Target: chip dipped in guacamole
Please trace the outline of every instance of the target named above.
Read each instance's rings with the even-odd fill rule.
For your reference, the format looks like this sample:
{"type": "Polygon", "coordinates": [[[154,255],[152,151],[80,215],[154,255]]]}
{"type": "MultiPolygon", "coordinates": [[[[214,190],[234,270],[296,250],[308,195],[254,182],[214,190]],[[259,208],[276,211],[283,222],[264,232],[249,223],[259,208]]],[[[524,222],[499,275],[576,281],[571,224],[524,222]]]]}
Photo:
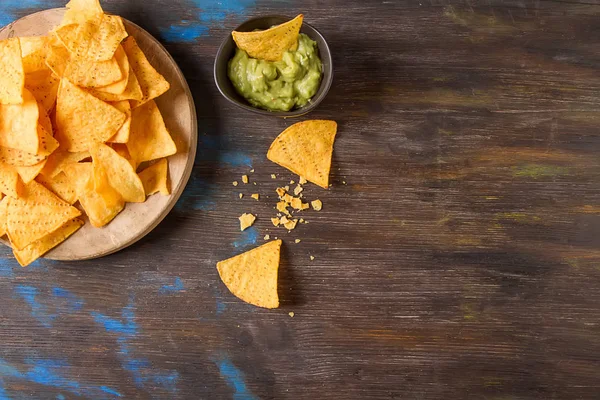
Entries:
{"type": "Polygon", "coordinates": [[[318,55],[317,43],[304,34],[298,33],[302,22],[302,15],[291,21],[264,31],[246,32],[234,32],[234,36],[237,46],[235,54],[228,64],[228,75],[236,90],[242,96],[253,106],[273,111],[288,111],[296,107],[304,106],[316,93],[320,85],[322,74],[322,63],[318,55]],[[276,48],[279,43],[290,43],[290,29],[280,29],[288,37],[282,36],[278,42],[277,30],[289,24],[295,24],[296,29],[297,41],[291,41],[292,45],[285,44],[287,48],[283,51],[269,51],[276,48]],[[280,59],[274,59],[273,54],[280,53],[280,59]],[[271,49],[264,46],[266,42],[272,45],[271,49]],[[251,37],[238,37],[245,34],[251,37]],[[261,43],[261,36],[265,37],[261,43]],[[249,56],[251,52],[255,57],[249,56]]]}

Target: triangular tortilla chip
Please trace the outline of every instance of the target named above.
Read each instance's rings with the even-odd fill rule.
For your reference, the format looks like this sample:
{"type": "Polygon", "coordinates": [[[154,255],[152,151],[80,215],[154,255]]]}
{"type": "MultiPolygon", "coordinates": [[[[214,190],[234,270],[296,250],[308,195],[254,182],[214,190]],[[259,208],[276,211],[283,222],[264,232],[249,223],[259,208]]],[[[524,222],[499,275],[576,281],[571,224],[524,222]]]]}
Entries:
{"type": "Polygon", "coordinates": [[[46,55],[46,66],[58,77],[62,77],[65,75],[65,71],[70,60],[70,56],[68,50],[59,42],[49,44],[46,55]]]}
{"type": "Polygon", "coordinates": [[[47,113],[51,112],[56,101],[58,88],[59,86],[60,80],[49,68],[44,68],[37,71],[25,74],[25,88],[30,91],[37,101],[47,113]]]}
{"type": "Polygon", "coordinates": [[[281,60],[284,53],[289,50],[296,50],[298,43],[298,37],[303,21],[303,15],[301,14],[287,22],[269,29],[260,31],[244,32],[233,31],[232,36],[238,48],[247,52],[249,56],[258,59],[273,61],[277,61],[281,60]]]}
{"type": "Polygon", "coordinates": [[[146,195],[148,196],[158,192],[164,195],[169,195],[170,191],[168,185],[168,162],[165,157],[152,165],[146,168],[138,174],[143,184],[146,195]]]}
{"type": "Polygon", "coordinates": [[[0,164],[0,191],[6,195],[14,198],[18,198],[22,191],[22,188],[18,173],[12,166],[5,164],[0,164]]]}
{"type": "Polygon", "coordinates": [[[104,144],[98,143],[91,147],[90,151],[93,161],[94,175],[98,167],[101,167],[107,174],[109,184],[120,194],[124,201],[129,202],[145,202],[145,197],[144,186],[129,161],[119,155],[110,147],[104,144]]]}
{"type": "MultiPolygon", "coordinates": [[[[80,204],[84,209],[92,225],[98,228],[103,227],[118,215],[124,207],[125,203],[120,195],[108,182],[108,178],[106,173],[101,167],[93,168],[90,163],[83,163],[83,165],[88,164],[91,166],[85,169],[88,171],[87,182],[81,185],[81,179],[76,184],[78,188],[82,186],[78,195],[80,204]]],[[[80,168],[76,168],[73,165],[64,171],[70,177],[73,171],[79,169],[79,173],[84,171],[80,168]]]]}
{"type": "Polygon", "coordinates": [[[31,166],[15,166],[13,167],[18,173],[22,180],[24,184],[27,184],[36,178],[44,167],[47,160],[44,160],[39,163],[31,166]]]}
{"type": "Polygon", "coordinates": [[[119,46],[116,51],[114,56],[119,65],[122,75],[122,79],[110,85],[96,89],[105,93],[113,94],[118,95],[123,93],[127,87],[129,80],[130,67],[129,62],[125,53],[122,47],[123,46],[119,46]]]}
{"type": "Polygon", "coordinates": [[[12,38],[0,41],[0,77],[2,77],[2,84],[0,84],[0,104],[19,104],[23,102],[24,76],[24,72],[21,54],[20,42],[18,38],[12,38]]]}
{"type": "Polygon", "coordinates": [[[48,189],[58,196],[63,200],[68,203],[72,205],[76,202],[78,197],[76,189],[64,172],[62,172],[50,179],[45,177],[44,175],[39,175],[36,177],[36,181],[41,184],[48,189]]]}
{"type": "Polygon", "coordinates": [[[7,223],[6,225],[7,212],[9,197],[7,196],[2,198],[0,202],[0,237],[1,237],[5,235],[7,231],[7,223]]]}
{"type": "Polygon", "coordinates": [[[80,211],[70,205],[62,200],[47,189],[34,180],[25,186],[21,197],[9,201],[7,216],[7,232],[14,249],[21,250],[27,246],[59,228],[69,220],[80,215],[80,211]]]}
{"type": "Polygon", "coordinates": [[[48,43],[48,38],[44,36],[38,36],[34,37],[23,37],[19,38],[21,47],[22,60],[24,73],[27,74],[35,72],[40,70],[47,69],[45,62],[48,43]]]}
{"type": "Polygon", "coordinates": [[[71,0],[66,5],[67,10],[64,15],[61,25],[74,24],[74,23],[78,24],[97,17],[103,13],[99,0],[71,0]]]}
{"type": "Polygon", "coordinates": [[[282,132],[272,143],[267,154],[268,159],[307,179],[307,180],[327,189],[329,182],[329,176],[334,142],[337,130],[337,125],[335,121],[323,120],[309,120],[294,124],[282,132]]]}
{"type": "Polygon", "coordinates": [[[85,59],[81,59],[71,58],[64,71],[64,77],[74,84],[78,86],[95,88],[110,85],[123,79],[123,74],[115,57],[105,61],[92,61],[85,59]]]}
{"type": "Polygon", "coordinates": [[[39,155],[35,155],[6,147],[0,146],[0,161],[14,166],[32,166],[37,164],[44,160],[46,156],[39,155]]]}
{"type": "Polygon", "coordinates": [[[95,89],[93,88],[86,88],[87,91],[99,99],[108,102],[114,102],[126,100],[141,100],[143,96],[142,90],[135,74],[132,69],[130,64],[129,68],[127,85],[125,89],[121,94],[116,94],[105,92],[100,88],[95,89]]]}
{"type": "Polygon", "coordinates": [[[167,157],[176,153],[177,148],[166,127],[164,121],[156,104],[152,99],[145,104],[132,110],[132,116],[130,136],[127,143],[127,147],[131,156],[138,164],[142,162],[167,157]]]}
{"type": "Polygon", "coordinates": [[[7,104],[0,104],[0,146],[12,148],[33,154],[37,154],[39,146],[39,141],[37,128],[39,115],[39,110],[37,102],[35,98],[27,89],[22,89],[23,103],[11,105],[7,104]]]}
{"type": "Polygon", "coordinates": [[[260,307],[269,308],[276,308],[280,305],[277,290],[278,268],[279,268],[281,240],[275,240],[261,246],[229,259],[217,263],[217,268],[221,279],[230,291],[237,297],[246,302],[260,307]]]}
{"type": "Polygon", "coordinates": [[[102,19],[95,34],[90,40],[86,58],[93,61],[105,61],[113,58],[122,40],[126,38],[128,35],[124,27],[122,20],[119,16],[104,14],[102,19]]]}
{"type": "Polygon", "coordinates": [[[21,250],[13,250],[13,253],[20,265],[24,267],[30,264],[61,243],[78,230],[85,223],[81,220],[76,218],[67,222],[62,226],[53,232],[30,244],[21,250]]]}
{"type": "Polygon", "coordinates": [[[170,85],[161,74],[158,73],[150,63],[131,35],[122,44],[127,56],[130,64],[136,76],[143,94],[141,101],[132,101],[132,107],[135,108],[161,95],[169,89],[170,85]]]}
{"type": "Polygon", "coordinates": [[[74,189],[78,197],[84,193],[86,186],[91,179],[93,167],[91,162],[85,162],[81,163],[72,163],[64,166],[63,173],[64,173],[74,189]]]}
{"type": "Polygon", "coordinates": [[[41,172],[45,176],[49,178],[53,178],[54,177],[61,172],[62,172],[65,167],[70,164],[76,163],[90,157],[89,151],[76,152],[72,153],[65,150],[64,147],[60,147],[48,157],[46,164],[41,172]]]}
{"type": "Polygon", "coordinates": [[[109,103],[120,111],[126,114],[127,118],[123,124],[119,129],[115,135],[108,140],[108,142],[113,143],[127,143],[129,139],[130,134],[131,120],[131,109],[129,101],[125,100],[124,101],[114,102],[109,103]]]}
{"type": "Polygon", "coordinates": [[[57,139],[65,149],[71,152],[79,152],[88,150],[92,144],[105,142],[115,134],[125,121],[126,115],[115,108],[70,83],[67,79],[62,79],[59,91],[56,109],[57,139]]]}

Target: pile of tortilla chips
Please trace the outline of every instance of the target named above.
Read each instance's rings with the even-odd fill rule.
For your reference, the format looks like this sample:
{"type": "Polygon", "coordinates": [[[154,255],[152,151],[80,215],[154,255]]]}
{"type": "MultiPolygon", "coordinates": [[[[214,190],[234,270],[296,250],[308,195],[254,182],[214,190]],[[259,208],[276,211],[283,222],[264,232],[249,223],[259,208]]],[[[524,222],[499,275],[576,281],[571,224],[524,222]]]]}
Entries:
{"type": "Polygon", "coordinates": [[[168,195],[168,163],[165,157],[175,154],[177,150],[154,99],[168,90],[170,85],[153,67],[135,41],[126,31],[120,17],[103,13],[98,0],[71,0],[61,24],[46,36],[13,38],[0,42],[0,236],[7,235],[17,259],[21,265],[27,265],[66,239],[83,225],[82,210],[95,228],[107,225],[124,207],[126,202],[144,202],[147,196],[157,192],[168,195]]]}

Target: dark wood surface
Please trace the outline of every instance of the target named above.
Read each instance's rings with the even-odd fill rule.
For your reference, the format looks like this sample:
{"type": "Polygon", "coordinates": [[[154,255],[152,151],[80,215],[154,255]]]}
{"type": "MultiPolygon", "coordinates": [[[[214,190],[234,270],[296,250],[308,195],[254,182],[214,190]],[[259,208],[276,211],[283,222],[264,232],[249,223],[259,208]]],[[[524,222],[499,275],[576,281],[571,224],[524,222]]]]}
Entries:
{"type": "MultiPolygon", "coordinates": [[[[600,5],[573,1],[308,1],[106,0],[105,9],[136,22],[164,42],[187,76],[197,105],[200,130],[199,153],[190,183],[177,207],[158,228],[139,243],[114,255],[93,261],[66,263],[43,260],[22,271],[3,247],[0,253],[0,399],[154,398],[159,399],[599,399],[600,390],[600,5]],[[333,118],[340,124],[329,191],[306,184],[306,198],[321,198],[323,211],[306,213],[307,223],[289,234],[271,226],[276,186],[297,178],[264,158],[274,136],[295,121],[257,116],[234,108],[218,94],[212,78],[213,58],[222,39],[238,24],[249,17],[268,14],[294,15],[300,12],[325,35],[333,52],[336,79],[326,101],[307,118],[333,118]],[[215,263],[261,243],[266,233],[284,239],[280,292],[283,306],[277,310],[257,309],[234,298],[219,280],[215,263]],[[244,211],[259,215],[254,230],[240,235],[237,218],[244,211]],[[252,168],[251,185],[231,186],[252,168]],[[259,203],[248,196],[255,192],[262,194],[259,203]]],[[[60,3],[26,0],[0,2],[2,22],[60,3]]]]}

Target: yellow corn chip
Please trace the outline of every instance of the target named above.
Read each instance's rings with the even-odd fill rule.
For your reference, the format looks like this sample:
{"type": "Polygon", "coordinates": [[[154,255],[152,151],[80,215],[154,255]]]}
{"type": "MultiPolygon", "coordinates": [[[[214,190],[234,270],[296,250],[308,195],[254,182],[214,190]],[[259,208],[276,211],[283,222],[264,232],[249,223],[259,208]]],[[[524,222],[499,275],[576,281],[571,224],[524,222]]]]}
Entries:
{"type": "Polygon", "coordinates": [[[0,146],[0,162],[6,163],[15,166],[32,166],[37,164],[44,160],[46,156],[39,155],[35,155],[22,151],[0,146]]]}
{"type": "Polygon", "coordinates": [[[37,71],[25,74],[25,88],[31,92],[40,106],[48,113],[52,110],[56,101],[57,93],[60,80],[50,69],[42,68],[37,71]]]}
{"type": "Polygon", "coordinates": [[[62,172],[50,179],[45,177],[42,175],[37,175],[36,181],[51,191],[63,200],[68,203],[72,205],[77,201],[77,193],[76,189],[64,172],[62,172]]]}
{"type": "Polygon", "coordinates": [[[66,222],[63,226],[62,226],[53,232],[30,244],[21,250],[13,250],[13,253],[20,265],[24,267],[30,264],[61,243],[78,230],[85,223],[81,220],[76,218],[66,222]]]}
{"type": "Polygon", "coordinates": [[[34,96],[28,90],[22,89],[23,103],[11,105],[7,104],[0,104],[0,146],[12,148],[33,154],[37,154],[39,147],[39,141],[37,128],[39,113],[38,105],[34,96]]]}
{"type": "Polygon", "coordinates": [[[2,198],[0,202],[0,237],[4,236],[6,234],[7,230],[6,220],[7,216],[7,210],[9,198],[8,196],[2,198]]]}
{"type": "Polygon", "coordinates": [[[23,183],[27,184],[36,178],[44,167],[47,160],[44,160],[39,163],[31,166],[15,166],[13,167],[18,173],[23,183]]]}
{"type": "MultiPolygon", "coordinates": [[[[40,70],[47,69],[45,61],[46,57],[46,50],[48,45],[48,41],[47,37],[41,36],[36,37],[23,37],[19,38],[21,47],[22,60],[24,73],[27,74],[35,72],[40,70]]],[[[26,81],[24,85],[27,85],[26,81]]]]}
{"type": "Polygon", "coordinates": [[[112,59],[122,40],[128,36],[123,24],[122,19],[118,16],[104,14],[95,33],[91,38],[85,58],[94,61],[106,61],[112,59]]]}
{"type": "Polygon", "coordinates": [[[126,159],[132,166],[134,170],[137,170],[138,165],[136,161],[132,159],[132,158],[126,145],[127,144],[121,143],[110,143],[111,148],[117,152],[117,154],[126,159]]]}
{"type": "Polygon", "coordinates": [[[75,191],[77,197],[81,196],[85,192],[86,186],[90,180],[92,176],[93,167],[91,162],[84,162],[82,163],[72,163],[64,166],[63,173],[65,174],[71,185],[75,191]]]}
{"type": "Polygon", "coordinates": [[[156,159],[167,157],[176,153],[177,148],[166,127],[164,121],[156,104],[152,99],[142,106],[132,109],[132,116],[130,136],[127,145],[131,157],[139,163],[156,159]]]}
{"type": "Polygon", "coordinates": [[[18,173],[14,168],[9,165],[5,164],[0,164],[0,192],[1,192],[8,196],[15,198],[19,197],[22,191],[22,188],[18,173]]]}
{"type": "Polygon", "coordinates": [[[334,142],[337,130],[337,125],[335,121],[323,120],[309,120],[294,124],[282,132],[272,143],[267,154],[268,159],[320,186],[327,189],[334,142]]]}
{"type": "Polygon", "coordinates": [[[124,207],[124,201],[118,192],[109,184],[107,175],[103,168],[98,166],[92,169],[90,178],[84,186],[83,192],[79,196],[79,200],[93,226],[98,228],[106,225],[119,214],[124,207]]]}
{"type": "Polygon", "coordinates": [[[123,46],[119,46],[115,52],[114,56],[119,65],[122,75],[122,79],[110,85],[98,88],[97,90],[106,93],[118,95],[123,93],[127,87],[129,81],[129,77],[130,69],[129,62],[125,53],[122,47],[123,46]]]}
{"type": "Polygon", "coordinates": [[[66,5],[67,10],[60,25],[74,24],[78,24],[97,17],[103,14],[103,11],[98,0],[71,0],[66,5]]]}
{"type": "Polygon", "coordinates": [[[65,71],[70,61],[70,56],[68,50],[60,43],[49,44],[46,55],[46,66],[58,77],[62,77],[65,75],[65,71]]]}
{"type": "Polygon", "coordinates": [[[23,62],[22,64],[20,42],[18,38],[13,38],[0,41],[0,104],[19,104],[23,102],[24,77],[23,62]]]}
{"type": "Polygon", "coordinates": [[[125,89],[121,94],[116,94],[105,92],[100,88],[95,89],[93,88],[87,88],[88,92],[92,94],[99,99],[108,102],[115,102],[125,100],[141,100],[143,96],[141,87],[134,72],[130,64],[129,68],[127,85],[125,89]]]}
{"type": "Polygon", "coordinates": [[[279,304],[277,289],[278,272],[280,257],[281,240],[276,240],[267,243],[261,246],[216,264],[221,279],[232,294],[244,301],[259,307],[270,308],[277,308],[279,304]]]}
{"type": "Polygon", "coordinates": [[[132,107],[135,108],[159,96],[168,90],[170,86],[163,76],[156,71],[137,44],[133,37],[129,36],[123,43],[123,47],[127,55],[130,64],[136,76],[143,94],[141,101],[132,101],[132,107]]]}
{"type": "Polygon", "coordinates": [[[152,165],[146,168],[138,174],[144,187],[145,193],[148,196],[158,192],[164,195],[169,195],[170,191],[168,185],[168,162],[165,157],[152,165]]]}
{"type": "Polygon", "coordinates": [[[144,202],[146,198],[142,182],[129,161],[119,155],[110,147],[104,144],[98,143],[90,148],[90,152],[93,160],[94,175],[99,166],[106,172],[108,179],[108,183],[120,194],[124,201],[129,202],[144,202]]]}
{"type": "Polygon", "coordinates": [[[27,246],[59,228],[69,220],[80,215],[80,211],[65,202],[37,182],[33,181],[25,186],[21,197],[9,201],[7,213],[7,232],[14,249],[21,250],[27,246]]]}
{"type": "Polygon", "coordinates": [[[301,14],[290,21],[263,31],[241,32],[233,31],[232,35],[237,47],[247,52],[250,57],[271,61],[279,61],[287,50],[296,50],[298,43],[298,36],[303,20],[303,15],[301,14]]]}
{"type": "Polygon", "coordinates": [[[64,170],[65,167],[71,164],[76,163],[90,157],[89,151],[77,152],[72,153],[67,151],[62,147],[60,147],[49,156],[45,165],[41,173],[48,178],[52,178],[64,170]]]}
{"type": "Polygon", "coordinates": [[[124,77],[117,61],[114,57],[112,59],[104,61],[92,61],[85,59],[79,59],[71,58],[64,71],[64,77],[74,84],[78,86],[95,88],[110,85],[121,80],[124,77]]]}
{"type": "Polygon", "coordinates": [[[249,227],[252,226],[256,218],[254,215],[248,213],[244,213],[238,218],[240,223],[240,230],[243,231],[249,227]]]}
{"type": "Polygon", "coordinates": [[[59,91],[56,109],[57,139],[65,149],[71,152],[80,152],[88,150],[92,144],[105,142],[115,134],[125,121],[126,115],[115,108],[70,83],[67,79],[62,79],[59,91]]]}
{"type": "Polygon", "coordinates": [[[123,124],[119,129],[115,135],[108,140],[108,142],[115,143],[127,143],[129,139],[131,123],[131,109],[129,101],[125,100],[121,101],[109,103],[120,111],[126,114],[127,118],[123,124]]]}

